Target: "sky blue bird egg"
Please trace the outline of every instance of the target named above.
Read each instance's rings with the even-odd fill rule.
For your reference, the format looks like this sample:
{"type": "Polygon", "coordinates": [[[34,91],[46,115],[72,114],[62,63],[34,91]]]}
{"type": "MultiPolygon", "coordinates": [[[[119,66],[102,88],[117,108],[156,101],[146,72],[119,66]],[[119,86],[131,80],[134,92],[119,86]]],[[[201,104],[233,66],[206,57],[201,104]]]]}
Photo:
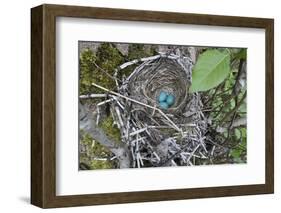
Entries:
{"type": "Polygon", "coordinates": [[[167,93],[163,91],[161,91],[159,95],[158,100],[159,102],[163,102],[166,101],[167,95],[167,93]]]}
{"type": "Polygon", "coordinates": [[[170,94],[169,96],[168,94],[166,101],[169,106],[172,106],[174,104],[175,100],[175,96],[170,94]]]}
{"type": "Polygon", "coordinates": [[[159,104],[160,108],[165,110],[168,109],[169,106],[167,102],[160,102],[159,104]]]}

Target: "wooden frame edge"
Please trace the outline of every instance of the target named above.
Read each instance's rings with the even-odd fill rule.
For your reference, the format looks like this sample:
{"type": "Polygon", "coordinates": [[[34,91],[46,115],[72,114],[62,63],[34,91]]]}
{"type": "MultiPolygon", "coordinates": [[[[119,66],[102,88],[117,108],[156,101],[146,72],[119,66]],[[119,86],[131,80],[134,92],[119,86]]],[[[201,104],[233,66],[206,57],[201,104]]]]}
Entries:
{"type": "Polygon", "coordinates": [[[43,183],[43,173],[42,162],[43,154],[42,143],[43,145],[42,136],[42,109],[43,111],[42,102],[42,72],[43,54],[42,56],[43,46],[43,7],[39,6],[32,9],[31,12],[31,203],[38,206],[43,207],[43,198],[44,200],[43,191],[44,191],[42,181],[43,183]]]}
{"type": "Polygon", "coordinates": [[[265,105],[266,113],[265,123],[266,125],[266,133],[265,137],[266,145],[266,166],[265,170],[266,172],[266,181],[267,189],[269,193],[274,193],[274,20],[270,19],[267,24],[265,28],[266,50],[265,49],[266,54],[265,58],[266,64],[266,84],[265,82],[266,90],[266,107],[265,105]]]}

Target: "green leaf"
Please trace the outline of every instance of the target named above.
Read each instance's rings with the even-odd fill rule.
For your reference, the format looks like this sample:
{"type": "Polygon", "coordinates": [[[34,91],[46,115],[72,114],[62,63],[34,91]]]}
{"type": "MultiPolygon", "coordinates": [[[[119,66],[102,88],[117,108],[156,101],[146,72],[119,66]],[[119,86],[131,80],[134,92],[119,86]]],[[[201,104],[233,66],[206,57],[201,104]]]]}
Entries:
{"type": "Polygon", "coordinates": [[[246,60],[247,56],[247,50],[248,49],[244,48],[242,49],[237,53],[234,55],[234,59],[241,59],[246,60]]]}
{"type": "Polygon", "coordinates": [[[235,136],[238,140],[239,139],[241,138],[241,132],[237,129],[234,130],[235,136]]]}
{"type": "Polygon", "coordinates": [[[247,109],[247,106],[245,100],[241,105],[238,110],[239,112],[246,113],[247,109]]]}
{"type": "Polygon", "coordinates": [[[232,150],[231,149],[230,155],[235,158],[239,158],[241,154],[240,150],[236,149],[232,150]]]}
{"type": "Polygon", "coordinates": [[[207,50],[199,56],[199,58],[194,67],[192,75],[192,79],[191,92],[207,91],[208,90],[213,88],[217,86],[222,82],[223,82],[228,75],[230,71],[230,56],[229,51],[225,51],[221,52],[217,50],[207,50]]]}
{"type": "Polygon", "coordinates": [[[242,137],[246,138],[247,137],[247,133],[246,128],[241,128],[242,137]]]}

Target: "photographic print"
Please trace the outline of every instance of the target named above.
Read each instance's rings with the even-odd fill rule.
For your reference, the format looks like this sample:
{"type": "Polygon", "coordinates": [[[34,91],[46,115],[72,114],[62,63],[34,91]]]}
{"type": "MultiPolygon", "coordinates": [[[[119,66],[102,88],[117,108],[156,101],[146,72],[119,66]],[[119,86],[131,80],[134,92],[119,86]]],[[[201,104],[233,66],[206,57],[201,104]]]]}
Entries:
{"type": "Polygon", "coordinates": [[[236,47],[212,47],[190,46],[101,42],[89,41],[79,41],[79,163],[79,170],[115,169],[132,168],[163,167],[190,166],[247,163],[247,94],[247,83],[246,79],[247,65],[247,49],[236,47]]]}
{"type": "Polygon", "coordinates": [[[274,193],[274,19],[187,13],[168,12],[60,5],[42,4],[31,9],[31,191],[31,204],[43,208],[66,207],[206,198],[264,194],[274,193]]]}

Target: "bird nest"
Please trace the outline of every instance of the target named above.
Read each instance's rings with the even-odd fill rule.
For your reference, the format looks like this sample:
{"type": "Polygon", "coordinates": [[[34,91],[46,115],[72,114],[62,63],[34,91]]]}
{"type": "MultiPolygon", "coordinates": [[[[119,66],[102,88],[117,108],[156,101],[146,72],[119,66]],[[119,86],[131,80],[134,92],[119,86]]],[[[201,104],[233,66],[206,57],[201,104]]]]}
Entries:
{"type": "MultiPolygon", "coordinates": [[[[116,70],[115,77],[121,74],[122,70],[130,66],[136,66],[132,72],[128,77],[124,77],[121,83],[116,80],[117,91],[111,91],[96,84],[95,86],[108,92],[108,99],[97,105],[99,107],[105,103],[110,104],[111,114],[120,131],[122,142],[129,146],[133,161],[131,167],[164,166],[170,166],[193,165],[196,160],[208,159],[208,153],[204,140],[204,136],[206,132],[207,124],[206,118],[201,110],[202,105],[200,96],[196,93],[189,93],[189,88],[191,83],[192,69],[193,63],[191,59],[180,55],[163,53],[152,57],[139,59],[120,65],[116,70]],[[175,99],[173,104],[168,109],[162,109],[159,104],[158,98],[162,90],[173,95],[175,99]]],[[[97,117],[97,124],[99,118],[99,114],[97,117]]]]}
{"type": "MultiPolygon", "coordinates": [[[[171,94],[175,97],[175,103],[169,108],[165,110],[168,113],[179,113],[182,111],[186,104],[188,96],[188,91],[190,84],[190,78],[191,74],[190,70],[185,70],[177,61],[173,59],[166,58],[158,61],[153,60],[148,63],[143,64],[137,69],[138,71],[130,78],[128,87],[131,96],[138,100],[142,101],[152,106],[160,107],[158,100],[160,93],[164,91],[171,94]]],[[[149,114],[152,109],[145,108],[145,109],[149,114]]],[[[138,105],[133,106],[138,108],[138,105]]]]}

